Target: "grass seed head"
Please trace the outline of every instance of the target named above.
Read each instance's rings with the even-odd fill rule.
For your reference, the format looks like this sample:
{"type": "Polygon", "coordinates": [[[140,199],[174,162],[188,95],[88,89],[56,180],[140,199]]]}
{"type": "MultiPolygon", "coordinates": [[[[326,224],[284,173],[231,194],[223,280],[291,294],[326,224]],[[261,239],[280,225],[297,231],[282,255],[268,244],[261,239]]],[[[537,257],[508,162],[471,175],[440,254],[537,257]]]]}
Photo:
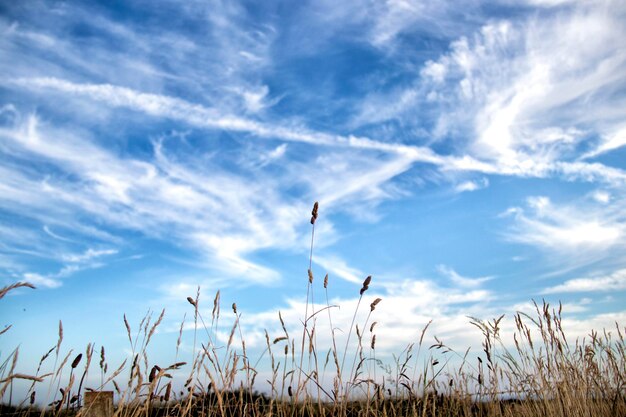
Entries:
{"type": "Polygon", "coordinates": [[[189,296],[188,298],[187,296],[187,300],[192,306],[197,307],[196,303],[193,298],[189,296]]]}
{"type": "MultiPolygon", "coordinates": [[[[63,327],[62,322],[63,321],[59,320],[58,335],[58,339],[56,347],[56,353],[58,356],[60,348],[60,347],[63,340],[63,327]]],[[[126,318],[125,321],[126,323],[126,318]]]]}
{"type": "Polygon", "coordinates": [[[311,214],[312,214],[311,220],[311,224],[314,225],[316,220],[317,220],[318,214],[318,209],[319,205],[317,201],[314,204],[313,209],[311,214]]]}
{"type": "Polygon", "coordinates": [[[369,276],[367,276],[363,283],[363,287],[368,287],[371,282],[372,277],[371,276],[370,274],[369,276]]]}
{"type": "Polygon", "coordinates": [[[103,345],[101,348],[100,356],[100,360],[99,365],[101,369],[104,369],[105,361],[105,349],[103,345]]]}
{"type": "Polygon", "coordinates": [[[154,365],[151,370],[149,376],[149,382],[151,383],[153,381],[160,369],[157,365],[154,365]]]}
{"type": "Polygon", "coordinates": [[[364,280],[362,287],[360,291],[360,295],[363,295],[364,292],[368,290],[370,282],[371,282],[371,275],[364,280]]]}
{"type": "Polygon", "coordinates": [[[169,401],[171,393],[171,389],[172,385],[171,383],[172,382],[168,383],[164,397],[164,401],[166,402],[169,401]]]}
{"type": "MultiPolygon", "coordinates": [[[[34,285],[27,282],[18,282],[0,289],[0,299],[4,297],[8,292],[16,288],[23,287],[27,287],[32,289],[36,289],[34,285]]],[[[317,207],[317,202],[316,205],[317,207]]]]}
{"type": "Polygon", "coordinates": [[[371,312],[375,310],[376,305],[383,300],[380,298],[376,298],[370,305],[371,310],[370,310],[371,312]]]}
{"type": "Polygon", "coordinates": [[[217,312],[219,317],[219,305],[220,295],[220,291],[219,289],[216,293],[213,304],[214,304],[212,312],[212,317],[214,318],[217,312]]]}
{"type": "Polygon", "coordinates": [[[79,353],[75,358],[71,364],[71,368],[73,369],[77,367],[80,362],[82,358],[82,353],[79,353]]]}

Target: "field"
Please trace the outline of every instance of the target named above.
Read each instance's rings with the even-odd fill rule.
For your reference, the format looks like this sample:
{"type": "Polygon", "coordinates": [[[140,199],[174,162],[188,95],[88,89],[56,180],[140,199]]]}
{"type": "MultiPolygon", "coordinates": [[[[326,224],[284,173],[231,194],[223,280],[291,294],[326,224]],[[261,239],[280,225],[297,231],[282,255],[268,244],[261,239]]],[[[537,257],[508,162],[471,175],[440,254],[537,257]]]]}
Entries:
{"type": "MultiPolygon", "coordinates": [[[[312,302],[313,274],[309,268],[306,293],[307,302],[300,333],[291,334],[280,316],[282,335],[273,339],[266,332],[266,347],[257,359],[248,355],[236,303],[231,306],[227,317],[233,317],[228,342],[223,346],[216,340],[219,320],[225,320],[218,291],[209,307],[200,305],[199,293],[186,299],[193,311],[193,355],[173,364],[151,365],[148,354],[151,339],[161,324],[163,313],[154,320],[148,315],[134,331],[124,316],[124,323],[133,355],[110,369],[104,346],[98,352],[91,343],[83,353],[63,353],[63,328],[60,324],[57,344],[43,355],[31,374],[15,373],[19,352],[17,347],[0,365],[1,415],[85,415],[84,396],[87,391],[114,390],[116,416],[440,416],[626,416],[626,348],[623,329],[618,322],[613,329],[592,330],[584,340],[568,340],[562,326],[561,305],[535,304],[535,314],[518,313],[513,317],[500,317],[487,321],[472,317],[469,324],[482,334],[483,340],[479,355],[470,359],[469,350],[457,353],[441,342],[428,346],[423,341],[429,325],[423,329],[420,338],[407,346],[388,364],[376,357],[376,323],[371,317],[381,299],[366,300],[372,277],[365,278],[360,291],[360,298],[349,329],[342,329],[349,339],[341,347],[331,330],[332,346],[325,350],[317,346],[316,323],[326,319],[333,330],[332,306],[326,300],[326,306],[315,310],[312,302]],[[502,340],[501,327],[506,320],[512,320],[515,328],[513,340],[502,340]],[[13,398],[13,383],[29,383],[26,398],[13,398]],[[259,390],[258,365],[263,362],[270,371],[263,374],[267,388],[259,390]],[[84,383],[89,373],[99,375],[100,386],[87,388],[84,383]],[[415,358],[427,355],[427,365],[419,369],[415,358]],[[41,405],[38,397],[46,394],[51,403],[41,405]],[[173,377],[184,371],[188,376],[181,381],[173,377]],[[365,321],[358,324],[357,315],[365,311],[365,321]],[[205,317],[202,311],[212,311],[205,317]]],[[[33,286],[27,283],[17,283],[0,290],[0,298],[16,288],[33,286]]],[[[323,283],[325,299],[329,300],[327,276],[323,283]]],[[[183,329],[181,324],[176,353],[177,358],[183,329]]],[[[317,211],[315,207],[311,221],[314,230],[317,211]]]]}

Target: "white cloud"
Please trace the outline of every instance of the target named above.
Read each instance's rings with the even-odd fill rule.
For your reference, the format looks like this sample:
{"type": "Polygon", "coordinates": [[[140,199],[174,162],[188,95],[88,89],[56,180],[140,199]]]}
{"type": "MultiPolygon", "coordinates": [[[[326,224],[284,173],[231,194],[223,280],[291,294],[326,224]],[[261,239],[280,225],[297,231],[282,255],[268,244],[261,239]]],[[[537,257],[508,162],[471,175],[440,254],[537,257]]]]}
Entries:
{"type": "Polygon", "coordinates": [[[437,39],[444,39],[449,37],[454,33],[463,32],[472,25],[472,19],[480,14],[480,4],[470,0],[445,1],[401,0],[390,0],[382,2],[364,3],[360,1],[352,2],[354,8],[358,10],[364,9],[367,17],[366,39],[373,45],[389,53],[403,54],[404,37],[409,37],[424,33],[437,39]]]}
{"type": "Polygon", "coordinates": [[[593,206],[586,207],[574,206],[555,206],[548,197],[542,196],[528,198],[528,205],[531,210],[530,214],[521,208],[511,208],[508,212],[514,215],[514,227],[508,235],[510,240],[538,246],[556,251],[567,252],[584,250],[598,253],[616,246],[624,244],[625,220],[619,213],[621,204],[617,204],[608,208],[593,206]]]}
{"type": "MultiPolygon", "coordinates": [[[[65,230],[76,223],[76,218],[91,218],[122,230],[137,230],[151,237],[173,239],[183,246],[193,247],[215,270],[256,283],[274,282],[279,276],[274,270],[251,260],[250,255],[260,249],[303,250],[307,243],[298,228],[309,220],[305,213],[311,210],[301,202],[318,200],[329,214],[342,205],[344,210],[360,204],[360,211],[371,212],[378,202],[401,195],[402,191],[387,186],[388,181],[412,167],[414,150],[400,148],[398,157],[395,147],[365,139],[346,137],[337,139],[338,146],[323,156],[299,162],[292,161],[280,167],[282,176],[268,175],[257,167],[252,182],[247,172],[235,173],[206,160],[202,155],[180,154],[170,151],[165,141],[155,142],[153,159],[144,160],[122,157],[100,146],[88,133],[50,126],[33,114],[12,126],[0,128],[0,134],[5,140],[6,151],[21,158],[45,161],[68,176],[24,177],[24,167],[15,166],[8,170],[0,186],[5,187],[4,204],[7,208],[24,206],[23,212],[45,224],[54,224],[65,230]],[[283,191],[293,186],[304,187],[297,201],[283,197],[283,191]],[[375,150],[390,149],[391,156],[380,157],[375,150]],[[345,152],[353,145],[361,151],[352,153],[345,152]],[[336,187],[338,178],[343,186],[336,187]]],[[[178,99],[148,98],[147,109],[163,109],[179,106],[178,99]]],[[[334,242],[332,222],[326,220],[318,225],[319,236],[323,236],[322,247],[334,242]]],[[[82,254],[65,256],[61,261],[80,262],[113,252],[92,250],[82,254]]],[[[266,152],[269,159],[282,158],[288,147],[284,143],[266,152]]],[[[132,96],[141,102],[143,97],[126,90],[116,91],[124,97],[132,96]]],[[[323,135],[327,144],[335,144],[335,137],[323,135]]],[[[84,222],[78,230],[87,231],[92,225],[84,222]]],[[[318,134],[312,133],[304,142],[314,141],[318,134]]],[[[179,110],[193,108],[188,104],[183,104],[179,110]]],[[[105,96],[110,88],[103,88],[105,96]]]]}
{"type": "MultiPolygon", "coordinates": [[[[382,152],[397,157],[391,164],[379,170],[382,179],[387,180],[407,170],[417,163],[433,164],[443,170],[454,171],[471,171],[493,174],[533,176],[543,177],[554,174],[591,181],[602,180],[615,185],[626,182],[626,174],[622,170],[595,163],[574,162],[574,163],[537,159],[512,160],[506,163],[482,161],[468,155],[458,156],[440,156],[427,147],[377,141],[367,137],[346,136],[314,131],[300,126],[266,123],[229,114],[224,114],[216,109],[190,103],[178,98],[139,92],[123,87],[95,84],[78,84],[54,78],[36,78],[30,79],[20,78],[9,81],[8,85],[18,86],[40,90],[50,89],[80,96],[86,96],[96,101],[103,101],[109,106],[127,108],[157,117],[163,117],[184,122],[196,127],[254,134],[259,137],[272,140],[279,139],[285,141],[339,149],[353,149],[371,152],[382,152]]],[[[124,189],[104,176],[101,184],[119,198],[124,199],[124,189]]]]}
{"type": "MultiPolygon", "coordinates": [[[[610,91],[624,82],[611,74],[626,63],[626,55],[612,44],[621,31],[614,26],[618,23],[601,12],[586,14],[574,14],[567,19],[550,22],[551,27],[545,27],[546,22],[533,22],[523,29],[506,25],[483,28],[482,39],[462,52],[477,63],[468,68],[466,61],[457,61],[468,74],[463,80],[468,80],[472,93],[471,100],[476,93],[484,103],[476,118],[477,140],[472,147],[474,151],[488,158],[494,158],[504,165],[518,164],[520,160],[529,156],[536,160],[551,161],[560,157],[569,150],[569,145],[582,139],[582,132],[575,129],[577,122],[570,114],[578,114],[582,109],[576,101],[592,92],[610,91]],[[490,86],[480,72],[487,65],[491,71],[503,71],[502,75],[490,86]],[[516,58],[499,65],[492,60],[502,58],[501,51],[512,51],[516,58]],[[579,39],[580,30],[593,34],[592,38],[579,39]],[[567,113],[558,112],[568,102],[567,113]],[[556,119],[566,127],[551,124],[556,119]],[[509,86],[500,85],[500,81],[506,82],[509,86]],[[558,132],[566,129],[565,134],[558,132]]],[[[598,103],[601,108],[595,110],[597,127],[605,118],[602,107],[608,103],[598,103]]]]}
{"type": "Polygon", "coordinates": [[[446,74],[447,70],[447,66],[440,62],[427,61],[422,70],[420,74],[424,77],[428,77],[432,78],[434,82],[438,83],[442,83],[445,79],[446,74]]]}
{"type": "Polygon", "coordinates": [[[178,98],[153,94],[138,92],[128,88],[105,84],[77,84],[65,80],[49,78],[21,78],[10,80],[9,84],[31,89],[50,89],[66,93],[89,97],[93,100],[105,102],[108,106],[127,108],[158,117],[164,117],[185,122],[198,127],[231,131],[251,133],[263,138],[277,138],[287,141],[300,142],[309,144],[395,153],[410,159],[414,162],[440,163],[444,160],[427,148],[380,142],[364,137],[344,136],[313,131],[303,128],[268,124],[230,114],[223,114],[220,110],[190,103],[178,98]]]}
{"type": "MultiPolygon", "coordinates": [[[[271,207],[275,200],[271,192],[259,193],[257,189],[269,184],[251,184],[235,176],[219,176],[214,169],[210,180],[168,160],[161,150],[157,149],[156,163],[137,160],[125,160],[72,133],[43,126],[32,115],[25,123],[13,129],[3,128],[1,132],[14,152],[24,156],[41,158],[80,178],[80,182],[66,181],[61,177],[52,177],[43,182],[24,178],[24,184],[13,185],[5,180],[2,185],[8,186],[5,198],[9,208],[17,203],[28,207],[24,213],[46,220],[51,202],[55,201],[53,210],[62,215],[56,219],[79,217],[66,213],[87,213],[108,224],[132,230],[140,230],[153,237],[172,233],[183,238],[183,243],[204,248],[215,254],[219,253],[226,270],[230,264],[234,273],[247,271],[251,280],[274,276],[269,270],[246,261],[241,257],[243,252],[279,244],[288,245],[294,238],[295,213],[286,213],[283,205],[275,204],[270,212],[276,214],[270,218],[261,216],[248,207],[271,207]],[[223,235],[232,236],[229,245],[215,239],[223,235]],[[235,237],[244,230],[255,238],[235,237]],[[213,238],[207,239],[205,230],[211,230],[213,238]],[[225,207],[225,211],[218,210],[217,201],[225,207]],[[264,201],[260,205],[251,200],[264,201]],[[198,215],[189,215],[197,210],[198,215]],[[231,188],[223,188],[230,183],[231,188]]],[[[79,255],[65,256],[65,261],[80,262],[113,252],[91,250],[79,255]]],[[[4,178],[19,178],[20,171],[16,169],[4,178]]]]}
{"type": "MultiPolygon", "coordinates": [[[[448,287],[440,286],[429,280],[408,279],[392,282],[378,282],[374,276],[369,291],[364,293],[357,320],[360,330],[364,329],[365,319],[370,309],[370,303],[379,296],[383,300],[377,305],[364,332],[364,344],[369,345],[371,334],[368,326],[377,321],[374,333],[377,335],[377,355],[391,355],[409,343],[418,341],[422,329],[432,318],[433,322],[424,343],[433,344],[435,335],[461,351],[469,346],[464,344],[469,342],[476,346],[480,346],[480,336],[469,324],[468,315],[482,316],[488,312],[486,308],[493,296],[488,290],[448,287]]],[[[353,297],[331,297],[329,303],[333,306],[330,310],[338,348],[343,352],[348,331],[358,302],[359,290],[363,278],[359,277],[359,285],[355,285],[353,297]]],[[[245,326],[245,334],[263,334],[263,329],[269,329],[271,338],[277,336],[281,333],[276,309],[257,313],[247,313],[245,305],[238,304],[238,309],[242,310],[246,319],[240,322],[245,326]]],[[[305,310],[304,299],[287,299],[287,305],[283,307],[278,306],[292,336],[299,334],[305,310]]],[[[328,322],[328,316],[326,312],[315,317],[318,351],[323,353],[332,345],[330,328],[328,322]]],[[[322,279],[314,281],[315,292],[322,288],[322,279]]],[[[317,304],[312,310],[310,305],[308,311],[317,311],[325,307],[325,304],[317,304]]],[[[353,351],[356,341],[354,337],[349,352],[353,351]]],[[[258,337],[258,343],[263,343],[263,337],[258,337]]]]}
{"type": "MultiPolygon", "coordinates": [[[[189,244],[216,261],[220,271],[230,271],[254,282],[271,282],[278,276],[268,268],[250,261],[248,255],[262,248],[277,248],[304,247],[295,226],[302,223],[305,208],[283,200],[282,189],[305,185],[305,195],[300,201],[317,199],[328,209],[342,205],[344,210],[361,205],[359,212],[370,213],[377,202],[405,195],[405,191],[390,184],[394,178],[410,169],[418,162],[433,164],[444,170],[461,170],[498,173],[499,167],[469,157],[439,156],[427,148],[376,141],[366,137],[341,136],[285,125],[276,125],[224,114],[219,111],[171,97],[142,93],[126,88],[109,85],[79,84],[53,78],[13,79],[12,84],[44,92],[48,89],[88,97],[114,107],[130,108],[157,117],[166,117],[199,127],[250,133],[269,140],[279,139],[328,149],[323,156],[311,155],[314,160],[292,161],[281,168],[290,175],[278,177],[259,175],[252,184],[244,174],[235,174],[212,164],[194,171],[185,165],[197,166],[193,156],[185,156],[183,161],[177,161],[176,156],[168,154],[163,143],[154,143],[154,161],[121,158],[100,147],[92,139],[44,125],[33,114],[14,127],[0,128],[0,134],[10,139],[11,152],[27,153],[49,161],[83,179],[83,183],[58,183],[57,177],[38,183],[28,180],[28,186],[12,187],[6,195],[31,207],[44,206],[41,191],[59,203],[59,207],[70,207],[93,214],[111,224],[142,231],[152,236],[175,234],[185,246],[189,244]],[[342,178],[342,187],[337,186],[337,178],[342,178]]],[[[598,244],[610,238],[618,240],[622,234],[599,223],[589,222],[570,232],[562,232],[561,240],[571,243],[577,236],[587,242],[594,235],[598,244]]],[[[607,178],[617,182],[625,174],[601,165],[578,162],[576,167],[564,164],[558,169],[571,175],[607,178]]],[[[553,233],[539,224],[528,222],[538,232],[526,235],[526,241],[540,241],[542,235],[553,233]]],[[[285,142],[267,153],[268,158],[279,158],[287,151],[285,142]]],[[[468,191],[488,183],[485,177],[480,183],[461,184],[459,189],[468,191]]],[[[546,167],[537,171],[541,176],[555,168],[546,167]]],[[[519,171],[511,170],[510,175],[518,175],[528,169],[523,168],[519,171]]]]}
{"type": "Polygon", "coordinates": [[[31,272],[26,272],[21,275],[23,279],[36,285],[46,288],[57,288],[63,285],[63,279],[71,276],[83,270],[95,269],[103,267],[105,263],[96,259],[103,257],[118,254],[118,251],[114,249],[97,249],[89,248],[81,254],[63,254],[59,255],[53,254],[48,255],[52,258],[64,263],[56,272],[52,273],[43,274],[31,272]]]}
{"type": "Polygon", "coordinates": [[[463,288],[471,288],[480,287],[484,283],[494,278],[492,277],[484,277],[476,278],[464,277],[459,274],[453,269],[445,265],[438,265],[437,268],[438,272],[449,279],[453,283],[457,286],[463,288]]]}
{"type": "Polygon", "coordinates": [[[273,160],[282,158],[285,154],[288,146],[286,143],[278,146],[268,154],[268,159],[273,160]]]}
{"type": "Polygon", "coordinates": [[[562,324],[564,330],[569,340],[581,339],[588,337],[590,329],[598,330],[601,329],[605,329],[608,331],[612,331],[616,328],[616,323],[624,323],[626,320],[626,310],[591,315],[583,318],[578,318],[568,317],[563,319],[562,324]]]}
{"type": "Polygon", "coordinates": [[[27,273],[23,275],[23,277],[27,283],[28,282],[38,287],[51,288],[57,288],[62,285],[61,281],[58,279],[46,277],[36,273],[27,273]]]}
{"type": "Polygon", "coordinates": [[[326,256],[317,254],[314,258],[315,263],[320,265],[323,269],[327,271],[331,277],[335,275],[349,282],[360,284],[362,283],[366,276],[364,273],[359,270],[349,266],[345,261],[335,256],[326,256]]]}
{"type": "Polygon", "coordinates": [[[446,141],[454,150],[455,155],[464,154],[473,157],[476,165],[487,162],[491,172],[507,175],[575,177],[586,180],[603,178],[614,185],[624,184],[624,173],[602,164],[579,164],[580,150],[594,146],[583,159],[624,146],[623,120],[626,116],[626,99],[622,93],[626,82],[626,51],[619,47],[626,33],[622,23],[626,10],[621,4],[610,2],[578,3],[552,14],[535,14],[521,17],[517,20],[494,20],[484,25],[471,36],[461,36],[450,43],[449,51],[415,69],[417,76],[413,82],[399,89],[395,83],[388,91],[372,94],[363,101],[361,114],[355,118],[357,124],[370,124],[396,120],[403,126],[421,126],[425,114],[438,118],[427,133],[431,141],[446,141]],[[595,137],[601,137],[597,146],[592,144],[595,137]]]}
{"type": "MultiPolygon", "coordinates": [[[[43,1],[35,0],[30,4],[36,12],[12,17],[20,23],[9,22],[9,18],[0,20],[0,30],[7,27],[2,50],[7,59],[0,66],[0,71],[7,76],[59,76],[69,79],[95,79],[147,90],[159,90],[175,85],[178,92],[191,94],[199,98],[210,97],[211,103],[217,107],[234,111],[244,111],[248,103],[255,107],[255,97],[260,91],[262,70],[271,64],[269,58],[276,31],[270,24],[260,24],[242,7],[236,3],[207,5],[200,2],[193,2],[177,8],[177,18],[185,25],[181,26],[156,23],[172,17],[153,10],[156,21],[147,24],[128,20],[123,24],[113,19],[100,8],[86,3],[70,7],[61,4],[50,9],[43,1]],[[76,25],[87,28],[100,41],[84,43],[69,29],[76,25]],[[248,91],[252,93],[250,100],[245,100],[238,92],[248,91]],[[195,32],[188,27],[201,26],[203,30],[195,32]]],[[[83,106],[82,111],[96,110],[83,106]]]]}
{"type": "Polygon", "coordinates": [[[455,186],[455,191],[459,193],[464,192],[470,192],[479,190],[485,188],[490,184],[487,178],[483,178],[477,181],[465,181],[460,183],[455,186]]]}
{"type": "Polygon", "coordinates": [[[280,98],[274,98],[272,99],[268,98],[270,92],[268,85],[263,85],[252,87],[242,86],[236,86],[229,89],[240,98],[243,104],[243,110],[248,113],[253,114],[261,112],[265,109],[270,107],[279,102],[280,98]]]}
{"type": "Polygon", "coordinates": [[[580,159],[585,159],[592,158],[597,156],[620,148],[626,145],[626,127],[617,127],[614,131],[607,135],[603,135],[599,143],[596,148],[584,154],[580,159]]]}
{"type": "Polygon", "coordinates": [[[380,14],[376,20],[375,25],[372,31],[372,43],[375,45],[383,45],[388,43],[393,40],[396,36],[409,26],[415,23],[420,18],[420,13],[424,11],[426,3],[422,3],[418,1],[396,0],[383,2],[384,5],[379,12],[380,14]]]}
{"type": "Polygon", "coordinates": [[[562,284],[547,288],[542,292],[545,294],[558,294],[576,292],[605,292],[626,290],[626,269],[621,269],[606,275],[598,275],[582,278],[578,278],[567,280],[562,284]]]}
{"type": "Polygon", "coordinates": [[[605,204],[608,204],[611,200],[611,194],[607,192],[602,190],[598,190],[592,194],[592,198],[598,202],[605,204]]]}
{"type": "Polygon", "coordinates": [[[288,143],[284,143],[279,145],[270,151],[259,155],[258,160],[259,167],[263,167],[269,164],[274,163],[282,159],[285,155],[288,149],[288,143]]]}
{"type": "Polygon", "coordinates": [[[104,256],[117,254],[119,252],[114,249],[96,249],[90,248],[81,254],[73,254],[63,255],[62,258],[64,261],[72,263],[82,263],[90,261],[95,258],[98,258],[104,256]]]}
{"type": "Polygon", "coordinates": [[[44,232],[50,236],[58,240],[67,242],[71,242],[71,240],[57,234],[52,231],[49,226],[45,225],[43,227],[44,232]]]}
{"type": "MultiPolygon", "coordinates": [[[[239,277],[260,284],[266,284],[276,281],[280,276],[276,270],[255,263],[245,259],[244,255],[251,252],[262,246],[278,246],[278,242],[268,242],[266,235],[264,242],[252,242],[249,235],[231,235],[221,236],[214,234],[199,233],[191,237],[194,241],[198,242],[200,247],[204,247],[211,250],[220,262],[222,264],[217,266],[220,270],[226,274],[239,277]]],[[[265,234],[268,230],[263,230],[260,234],[265,234]]]]}

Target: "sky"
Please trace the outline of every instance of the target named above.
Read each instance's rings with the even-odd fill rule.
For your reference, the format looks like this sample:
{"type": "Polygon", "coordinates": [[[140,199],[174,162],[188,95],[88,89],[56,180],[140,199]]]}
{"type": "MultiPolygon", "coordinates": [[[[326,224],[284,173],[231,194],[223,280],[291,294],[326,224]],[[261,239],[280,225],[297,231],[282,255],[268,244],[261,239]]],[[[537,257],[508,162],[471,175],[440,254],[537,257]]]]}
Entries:
{"type": "MultiPolygon", "coordinates": [[[[150,351],[156,363],[172,362],[180,322],[186,317],[182,354],[191,354],[193,308],[185,300],[200,288],[200,308],[208,318],[218,289],[225,318],[236,301],[248,347],[262,350],[265,330],[279,335],[278,310],[291,328],[297,329],[304,315],[312,228],[309,222],[313,203],[319,201],[312,256],[314,300],[324,303],[323,276],[329,275],[328,294],[336,327],[348,329],[364,277],[373,276],[363,305],[382,297],[375,314],[380,353],[402,351],[432,318],[429,334],[463,350],[469,345],[480,351],[480,334],[467,317],[489,318],[532,310],[532,300],[563,304],[564,326],[573,339],[626,319],[626,3],[608,0],[316,1],[45,1],[0,2],[0,285],[26,280],[38,288],[15,290],[0,301],[1,326],[14,326],[0,337],[1,360],[20,345],[19,371],[28,372],[56,341],[59,320],[64,326],[64,349],[80,351],[89,343],[106,346],[113,363],[129,353],[123,313],[135,331],[144,315],[166,312],[150,351]]],[[[319,331],[319,346],[328,346],[328,332],[319,331]]]]}

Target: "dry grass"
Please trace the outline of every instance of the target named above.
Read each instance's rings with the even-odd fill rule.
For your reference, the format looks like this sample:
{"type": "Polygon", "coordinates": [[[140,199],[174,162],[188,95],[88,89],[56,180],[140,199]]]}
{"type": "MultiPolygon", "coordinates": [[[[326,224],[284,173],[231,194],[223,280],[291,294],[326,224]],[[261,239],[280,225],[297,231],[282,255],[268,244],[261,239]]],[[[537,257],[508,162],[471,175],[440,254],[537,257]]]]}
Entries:
{"type": "MultiPolygon", "coordinates": [[[[306,302],[301,335],[291,336],[279,312],[279,319],[283,334],[271,340],[266,331],[266,348],[256,362],[249,358],[236,304],[232,305],[232,324],[226,346],[218,345],[217,331],[220,318],[220,292],[215,295],[209,325],[201,313],[199,292],[187,299],[193,311],[193,355],[185,360],[178,360],[184,322],[180,326],[174,363],[167,365],[150,364],[147,346],[164,317],[163,311],[152,324],[152,314],[143,318],[135,333],[124,315],[124,324],[132,351],[132,360],[126,360],[110,373],[103,346],[99,363],[100,384],[95,390],[114,389],[116,394],[115,416],[123,417],[161,416],[410,416],[626,416],[626,349],[623,330],[617,322],[614,329],[590,333],[589,340],[567,340],[561,321],[561,306],[554,308],[545,303],[537,306],[534,315],[518,313],[514,316],[514,347],[510,349],[500,337],[504,316],[488,321],[472,318],[470,322],[483,336],[482,351],[475,364],[467,355],[454,352],[441,341],[429,347],[423,345],[427,324],[417,341],[395,356],[392,364],[382,364],[376,356],[376,322],[369,322],[381,298],[374,299],[361,326],[357,322],[361,301],[373,279],[369,275],[363,283],[343,350],[338,349],[328,295],[328,275],[323,280],[325,307],[314,312],[314,277],[311,268],[315,227],[319,207],[316,202],[311,217],[312,228],[306,302]],[[316,341],[317,320],[324,318],[330,326],[332,345],[324,359],[316,341]],[[263,359],[271,367],[267,394],[257,394],[257,366],[263,359]],[[178,386],[172,374],[187,369],[187,379],[178,386]],[[428,366],[419,367],[417,357],[428,351],[428,366]],[[446,366],[454,355],[457,359],[456,367],[446,366]],[[350,350],[351,336],[358,346],[350,350]],[[353,355],[352,364],[345,363],[353,355]]],[[[53,416],[82,414],[82,398],[87,388],[82,384],[90,371],[94,345],[88,345],[84,354],[71,351],[62,356],[63,327],[60,322],[57,344],[43,355],[33,375],[15,373],[19,350],[13,351],[0,366],[0,414],[53,416]],[[25,397],[17,402],[12,396],[12,385],[18,378],[32,383],[25,397]],[[53,372],[40,374],[42,366],[53,355],[53,372]],[[44,392],[47,405],[39,408],[37,395],[44,392]]],[[[0,290],[2,296],[12,289],[31,285],[19,283],[0,290]]]]}

